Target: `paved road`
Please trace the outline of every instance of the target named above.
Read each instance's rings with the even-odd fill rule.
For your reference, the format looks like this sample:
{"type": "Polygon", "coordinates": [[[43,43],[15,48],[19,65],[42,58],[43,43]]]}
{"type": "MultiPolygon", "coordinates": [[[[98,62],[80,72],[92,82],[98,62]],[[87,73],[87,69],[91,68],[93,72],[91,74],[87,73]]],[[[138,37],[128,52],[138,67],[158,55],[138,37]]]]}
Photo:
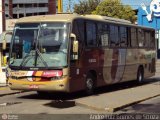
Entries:
{"type": "Polygon", "coordinates": [[[160,114],[160,96],[159,96],[155,98],[153,98],[148,100],[137,104],[123,109],[116,112],[119,113],[139,113],[152,114],[150,113],[156,114],[160,114]]]}
{"type": "MultiPolygon", "coordinates": [[[[44,97],[38,96],[36,92],[23,92],[21,93],[5,95],[0,97],[0,114],[4,114],[11,115],[8,117],[18,117],[21,119],[26,120],[30,119],[31,120],[37,119],[40,120],[45,119],[49,120],[50,119],[57,120],[62,119],[66,120],[66,118],[68,119],[75,120],[75,118],[78,120],[84,119],[85,120],[92,118],[91,114],[112,114],[105,111],[98,111],[78,106],[75,105],[75,101],[80,98],[87,97],[82,92],[71,94],[58,94],[58,93],[44,97]],[[10,116],[16,114],[14,115],[18,114],[18,116],[10,116]],[[65,115],[56,115],[58,114],[67,114],[65,115]],[[72,114],[78,114],[79,115],[74,115],[72,114]],[[33,114],[31,115],[27,115],[29,114],[33,114]],[[36,114],[40,114],[40,116],[38,115],[36,114]],[[71,114],[73,115],[71,116],[69,115],[71,114]]],[[[139,113],[159,113],[160,109],[160,97],[157,97],[150,100],[145,101],[129,107],[123,109],[115,112],[114,114],[139,113]]],[[[125,83],[111,86],[104,88],[97,89],[95,96],[97,95],[106,93],[125,89],[129,89],[133,88],[137,86],[138,85],[133,82],[128,82],[130,83],[125,83]]],[[[151,80],[147,82],[143,85],[149,84],[151,84],[154,82],[151,80]]],[[[1,120],[1,116],[0,115],[0,120],[1,120]]]]}

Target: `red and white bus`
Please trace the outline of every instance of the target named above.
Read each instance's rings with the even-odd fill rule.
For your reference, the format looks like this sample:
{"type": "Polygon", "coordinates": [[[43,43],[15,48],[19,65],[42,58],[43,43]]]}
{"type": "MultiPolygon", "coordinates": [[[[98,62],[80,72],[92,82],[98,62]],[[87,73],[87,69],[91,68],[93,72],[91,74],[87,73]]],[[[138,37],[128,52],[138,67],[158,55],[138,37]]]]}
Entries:
{"type": "Polygon", "coordinates": [[[74,92],[76,91],[85,90],[89,93],[93,92],[94,88],[127,81],[136,80],[141,83],[144,79],[155,75],[156,48],[155,47],[155,30],[151,28],[139,26],[136,25],[124,20],[107,17],[96,15],[88,15],[82,16],[75,14],[55,14],[57,15],[52,15],[25,17],[18,20],[14,28],[14,33],[13,33],[10,51],[9,70],[9,84],[11,89],[16,90],[31,90],[40,92],[49,91],[74,92]]]}

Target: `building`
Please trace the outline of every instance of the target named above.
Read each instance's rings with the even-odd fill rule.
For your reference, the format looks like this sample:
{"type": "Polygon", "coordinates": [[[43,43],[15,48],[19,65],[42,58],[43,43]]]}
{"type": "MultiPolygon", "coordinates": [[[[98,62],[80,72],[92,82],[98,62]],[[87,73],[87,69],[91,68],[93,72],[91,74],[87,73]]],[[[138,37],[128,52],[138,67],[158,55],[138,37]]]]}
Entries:
{"type": "Polygon", "coordinates": [[[55,14],[57,10],[57,0],[1,0],[0,3],[0,30],[1,28],[0,33],[1,33],[6,30],[6,20],[9,19],[17,19],[23,17],[37,15],[38,15],[55,14]]]}
{"type": "Polygon", "coordinates": [[[151,27],[155,29],[156,31],[157,52],[157,58],[160,59],[160,23],[159,25],[160,21],[160,5],[159,7],[160,0],[149,0],[151,1],[149,6],[146,6],[146,5],[142,3],[138,10],[138,23],[139,25],[151,27]]]}
{"type": "Polygon", "coordinates": [[[0,0],[0,35],[5,29],[5,19],[4,6],[4,0],[0,0]]]}
{"type": "MultiPolygon", "coordinates": [[[[16,21],[16,19],[23,17],[29,16],[42,15],[51,14],[55,14],[57,11],[58,6],[57,8],[58,3],[56,2],[59,0],[0,0],[0,66],[2,66],[4,62],[3,63],[4,56],[8,56],[9,51],[9,47],[10,41],[7,41],[7,49],[5,50],[2,49],[3,37],[4,32],[3,31],[13,30],[14,25],[16,21]]],[[[6,39],[8,40],[12,39],[7,37],[6,39]]]]}
{"type": "Polygon", "coordinates": [[[9,17],[15,18],[19,18],[27,16],[40,15],[51,14],[55,14],[56,12],[56,0],[5,0],[5,10],[6,18],[11,18],[9,17]]]}

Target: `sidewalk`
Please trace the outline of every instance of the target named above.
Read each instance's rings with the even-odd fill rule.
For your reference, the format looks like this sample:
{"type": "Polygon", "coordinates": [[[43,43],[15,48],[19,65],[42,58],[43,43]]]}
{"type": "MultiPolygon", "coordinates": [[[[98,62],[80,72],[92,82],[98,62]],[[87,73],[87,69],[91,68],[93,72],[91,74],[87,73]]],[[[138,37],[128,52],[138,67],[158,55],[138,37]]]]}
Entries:
{"type": "Polygon", "coordinates": [[[155,97],[160,96],[160,81],[149,84],[140,86],[139,86],[132,88],[115,91],[107,93],[99,94],[96,96],[91,96],[83,98],[77,99],[75,103],[76,103],[76,105],[83,107],[100,111],[114,112],[125,107],[141,102],[152,98],[155,97]]]}
{"type": "Polygon", "coordinates": [[[20,93],[23,91],[15,90],[9,90],[11,89],[7,86],[5,86],[1,87],[0,85],[0,97],[4,96],[9,95],[20,93]]]}

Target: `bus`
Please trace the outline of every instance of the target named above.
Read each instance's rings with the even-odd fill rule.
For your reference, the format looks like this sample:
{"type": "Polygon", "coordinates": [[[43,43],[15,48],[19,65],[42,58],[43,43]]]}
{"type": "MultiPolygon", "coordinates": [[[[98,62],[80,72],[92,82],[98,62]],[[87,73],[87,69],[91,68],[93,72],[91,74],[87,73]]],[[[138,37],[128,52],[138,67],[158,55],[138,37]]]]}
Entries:
{"type": "Polygon", "coordinates": [[[133,80],[137,80],[140,84],[146,78],[154,76],[155,74],[156,49],[155,44],[155,30],[151,28],[140,26],[133,24],[128,21],[104,16],[96,15],[61,14],[36,16],[20,18],[15,25],[10,48],[9,65],[9,85],[12,90],[26,90],[37,91],[38,93],[49,92],[72,92],[84,90],[89,94],[93,93],[96,87],[99,87],[133,80]]]}

